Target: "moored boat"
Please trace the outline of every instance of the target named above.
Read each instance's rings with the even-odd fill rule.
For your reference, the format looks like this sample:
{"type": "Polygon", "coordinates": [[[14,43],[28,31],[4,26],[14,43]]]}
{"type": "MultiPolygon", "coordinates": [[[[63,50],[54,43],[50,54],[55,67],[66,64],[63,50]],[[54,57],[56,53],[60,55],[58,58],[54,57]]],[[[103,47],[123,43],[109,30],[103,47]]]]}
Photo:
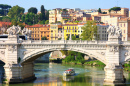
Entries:
{"type": "Polygon", "coordinates": [[[69,70],[64,71],[63,75],[67,76],[71,76],[75,74],[75,70],[72,68],[67,69],[69,70]]]}

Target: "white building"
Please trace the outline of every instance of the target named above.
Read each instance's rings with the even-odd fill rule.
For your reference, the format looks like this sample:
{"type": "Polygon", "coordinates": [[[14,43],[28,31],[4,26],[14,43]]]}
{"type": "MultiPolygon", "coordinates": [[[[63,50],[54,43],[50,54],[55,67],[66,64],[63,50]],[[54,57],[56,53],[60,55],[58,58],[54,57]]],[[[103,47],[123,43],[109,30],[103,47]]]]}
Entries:
{"type": "Polygon", "coordinates": [[[82,28],[84,25],[85,24],[78,24],[78,32],[79,38],[81,38],[82,30],[83,32],[82,28]]]}
{"type": "Polygon", "coordinates": [[[108,40],[108,36],[107,29],[109,26],[110,25],[102,24],[97,24],[97,30],[98,28],[97,35],[99,35],[99,40],[108,40]]]}

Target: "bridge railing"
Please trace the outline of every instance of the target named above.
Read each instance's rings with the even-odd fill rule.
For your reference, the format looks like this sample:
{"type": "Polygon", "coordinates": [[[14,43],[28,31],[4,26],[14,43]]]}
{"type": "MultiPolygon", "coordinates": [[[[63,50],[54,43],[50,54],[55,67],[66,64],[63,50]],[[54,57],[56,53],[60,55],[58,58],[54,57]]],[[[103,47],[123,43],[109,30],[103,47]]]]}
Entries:
{"type": "Polygon", "coordinates": [[[0,40],[0,44],[2,44],[6,42],[5,40],[0,40]]]}
{"type": "Polygon", "coordinates": [[[130,41],[122,41],[122,44],[130,44],[130,41]]]}
{"type": "Polygon", "coordinates": [[[94,41],[80,40],[21,40],[23,41],[19,41],[19,43],[26,43],[39,44],[39,43],[42,44],[106,44],[106,41],[94,41]]]}

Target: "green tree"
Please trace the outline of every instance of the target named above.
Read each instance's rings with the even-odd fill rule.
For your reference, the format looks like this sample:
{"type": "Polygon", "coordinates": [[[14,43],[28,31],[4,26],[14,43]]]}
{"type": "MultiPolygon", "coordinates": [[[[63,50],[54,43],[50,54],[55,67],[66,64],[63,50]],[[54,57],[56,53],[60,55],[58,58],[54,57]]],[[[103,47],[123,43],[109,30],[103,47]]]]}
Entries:
{"type": "Polygon", "coordinates": [[[94,36],[96,40],[98,36],[97,33],[97,29],[96,22],[94,21],[87,21],[86,26],[85,24],[82,28],[83,31],[81,35],[83,40],[93,40],[94,38],[94,36]]]}
{"type": "Polygon", "coordinates": [[[118,10],[119,11],[122,9],[119,7],[112,7],[114,8],[110,8],[109,11],[110,13],[113,9],[113,11],[116,11],[116,14],[118,10]]]}
{"type": "Polygon", "coordinates": [[[28,9],[29,14],[31,12],[35,14],[37,14],[37,8],[33,7],[32,7],[28,9]]]}
{"type": "Polygon", "coordinates": [[[37,24],[39,21],[38,20],[39,16],[34,14],[35,13],[30,12],[30,13],[25,14],[27,15],[22,15],[21,19],[22,21],[23,22],[24,22],[29,25],[37,24]]]}
{"type": "Polygon", "coordinates": [[[45,17],[46,20],[49,20],[49,10],[47,10],[45,17]]]}
{"type": "Polygon", "coordinates": [[[42,14],[41,20],[45,20],[45,10],[44,5],[41,5],[41,16],[42,14]]]}
{"type": "Polygon", "coordinates": [[[17,20],[15,19],[14,18],[11,22],[11,27],[13,25],[17,26],[18,24],[17,20]]]}
{"type": "Polygon", "coordinates": [[[10,10],[9,8],[8,16],[11,18],[15,18],[19,15],[21,14],[19,13],[24,13],[24,11],[25,9],[21,7],[20,8],[17,4],[16,6],[13,6],[10,10]]]}
{"type": "Polygon", "coordinates": [[[1,7],[0,12],[0,14],[6,16],[8,12],[11,7],[10,5],[2,4],[0,4],[0,9],[1,7]]]}
{"type": "Polygon", "coordinates": [[[58,38],[58,40],[61,40],[63,38],[58,38]]]}
{"type": "Polygon", "coordinates": [[[49,24],[49,20],[47,20],[46,19],[45,24],[49,24]]]}
{"type": "Polygon", "coordinates": [[[101,8],[99,8],[98,11],[100,13],[102,13],[101,8]]]}
{"type": "Polygon", "coordinates": [[[40,39],[44,40],[48,40],[46,36],[45,36],[40,39]]]}
{"type": "Polygon", "coordinates": [[[10,22],[11,20],[12,19],[7,16],[3,16],[5,17],[2,17],[2,21],[5,22],[10,22]]]}
{"type": "Polygon", "coordinates": [[[107,14],[107,12],[102,12],[102,14],[107,14]]]}
{"type": "Polygon", "coordinates": [[[20,22],[15,19],[14,18],[11,22],[11,26],[15,25],[15,26],[19,25],[21,28],[22,29],[26,26],[24,24],[20,22]]]}

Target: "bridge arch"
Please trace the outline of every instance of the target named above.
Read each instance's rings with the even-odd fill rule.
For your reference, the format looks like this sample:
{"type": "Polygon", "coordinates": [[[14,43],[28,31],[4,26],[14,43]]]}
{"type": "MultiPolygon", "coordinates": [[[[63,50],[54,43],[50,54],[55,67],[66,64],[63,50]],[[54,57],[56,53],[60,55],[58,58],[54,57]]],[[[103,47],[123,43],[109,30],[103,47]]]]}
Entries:
{"type": "Polygon", "coordinates": [[[106,61],[105,56],[101,55],[100,53],[94,52],[92,51],[94,50],[89,50],[74,48],[63,48],[65,49],[57,48],[44,48],[46,49],[42,49],[36,50],[32,52],[31,52],[24,56],[21,62],[21,64],[28,62],[34,61],[34,60],[38,58],[44,54],[54,51],[61,50],[68,50],[82,53],[86,54],[93,57],[98,60],[104,63],[105,65],[106,63],[106,61]]]}

